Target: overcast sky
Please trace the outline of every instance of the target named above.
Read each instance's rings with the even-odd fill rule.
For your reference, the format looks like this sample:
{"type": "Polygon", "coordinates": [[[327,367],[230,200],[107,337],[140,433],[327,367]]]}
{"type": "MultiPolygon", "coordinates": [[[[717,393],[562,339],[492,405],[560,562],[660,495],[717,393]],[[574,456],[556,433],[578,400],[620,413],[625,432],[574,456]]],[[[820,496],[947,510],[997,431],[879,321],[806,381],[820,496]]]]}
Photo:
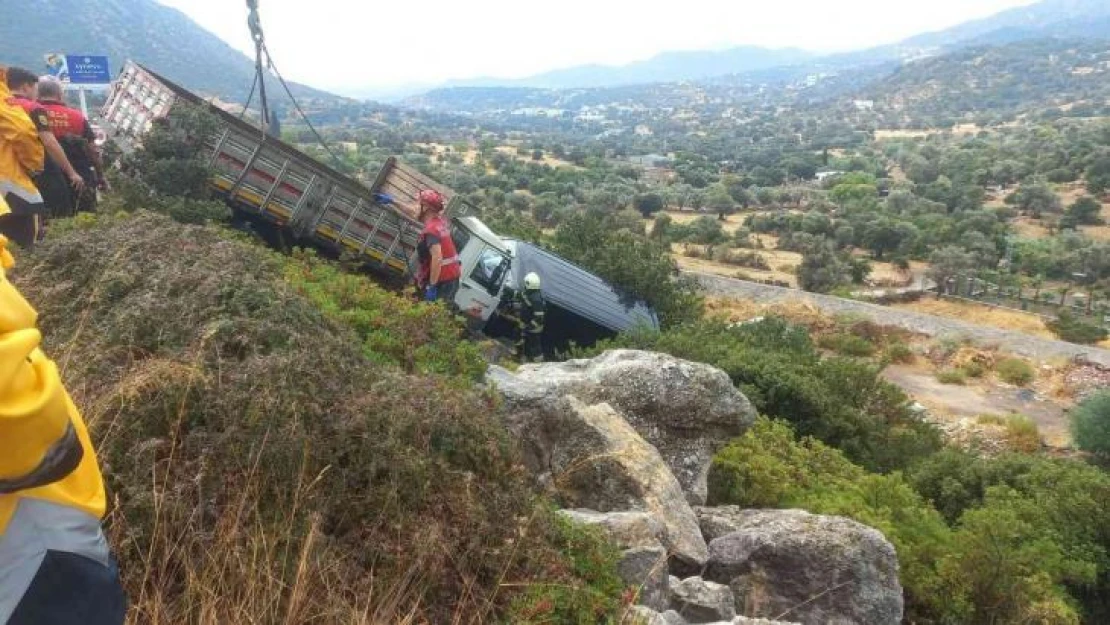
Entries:
{"type": "MultiPolygon", "coordinates": [[[[363,88],[435,83],[450,79],[486,76],[513,78],[585,63],[621,64],[650,57],[660,51],[720,48],[737,45],[802,48],[819,51],[841,51],[894,42],[915,34],[941,29],[1016,6],[1032,4],[1034,0],[667,0],[556,0],[544,3],[513,0],[260,0],[260,11],[269,47],[285,77],[322,88],[341,91],[363,88]]],[[[158,0],[179,9],[238,49],[253,50],[246,23],[246,4],[240,0],[158,0]]]]}

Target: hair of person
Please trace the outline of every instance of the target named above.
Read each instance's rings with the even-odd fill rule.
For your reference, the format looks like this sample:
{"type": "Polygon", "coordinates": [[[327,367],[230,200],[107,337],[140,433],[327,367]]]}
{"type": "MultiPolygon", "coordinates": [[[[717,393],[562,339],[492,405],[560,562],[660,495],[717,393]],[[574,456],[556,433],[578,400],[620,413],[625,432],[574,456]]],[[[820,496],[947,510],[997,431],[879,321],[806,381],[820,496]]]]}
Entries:
{"type": "Polygon", "coordinates": [[[19,89],[28,85],[34,85],[38,83],[38,76],[32,72],[23,68],[17,67],[9,67],[7,71],[7,84],[9,88],[14,90],[19,89]]]}
{"type": "Polygon", "coordinates": [[[61,100],[63,96],[64,90],[62,83],[56,78],[52,76],[44,76],[38,79],[38,94],[40,99],[44,99],[61,100]]]}

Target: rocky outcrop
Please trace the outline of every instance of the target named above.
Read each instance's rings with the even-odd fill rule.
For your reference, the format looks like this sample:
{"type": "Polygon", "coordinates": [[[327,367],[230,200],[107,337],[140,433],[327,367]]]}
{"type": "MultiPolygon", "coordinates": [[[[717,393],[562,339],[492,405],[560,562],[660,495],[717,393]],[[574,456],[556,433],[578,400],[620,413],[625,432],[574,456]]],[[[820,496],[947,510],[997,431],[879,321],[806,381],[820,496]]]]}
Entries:
{"type": "Polygon", "coordinates": [[[668,552],[660,546],[631,548],[624,551],[617,567],[618,574],[627,587],[635,588],[638,593],[637,603],[656,610],[662,610],[668,608],[670,597],[668,566],[668,552]]]}
{"type": "Polygon", "coordinates": [[[698,509],[701,525],[709,540],[710,554],[704,577],[708,580],[729,585],[735,594],[737,612],[751,616],[788,618],[808,625],[845,624],[878,625],[900,623],[903,609],[902,589],[898,579],[898,562],[892,545],[876,530],[845,518],[814,515],[800,510],[742,510],[735,507],[698,509]]]}
{"type": "Polygon", "coordinates": [[[706,501],[706,478],[713,455],[730,440],[743,434],[753,421],[756,414],[747,399],[737,391],[725,372],[708,365],[686,361],[663,354],[630,350],[613,350],[593,359],[525,366],[515,373],[493,366],[487,376],[506,400],[508,412],[526,410],[555,398],[572,396],[588,405],[607,403],[623,416],[641,436],[657,449],[681,485],[690,503],[699,506],[706,501]]]}
{"type": "Polygon", "coordinates": [[[676,583],[671,579],[671,608],[689,623],[711,623],[731,620],[736,616],[735,605],[735,598],[729,586],[704,580],[698,577],[691,577],[676,583]]]}
{"type": "Polygon", "coordinates": [[[662,541],[670,556],[690,566],[701,567],[706,561],[707,547],[701,535],[693,510],[687,503],[680,486],[654,447],[648,443],[608,404],[587,405],[572,396],[546,399],[506,413],[506,424],[520,441],[527,465],[556,495],[565,506],[606,512],[631,510],[650,513],[666,530],[662,541]]]}
{"type": "MultiPolygon", "coordinates": [[[[621,621],[623,625],[694,625],[674,610],[669,610],[661,614],[657,612],[641,606],[638,606],[626,613],[625,620],[621,621]]],[[[746,617],[741,616],[728,620],[714,622],[709,625],[800,625],[796,623],[746,617]]]]}

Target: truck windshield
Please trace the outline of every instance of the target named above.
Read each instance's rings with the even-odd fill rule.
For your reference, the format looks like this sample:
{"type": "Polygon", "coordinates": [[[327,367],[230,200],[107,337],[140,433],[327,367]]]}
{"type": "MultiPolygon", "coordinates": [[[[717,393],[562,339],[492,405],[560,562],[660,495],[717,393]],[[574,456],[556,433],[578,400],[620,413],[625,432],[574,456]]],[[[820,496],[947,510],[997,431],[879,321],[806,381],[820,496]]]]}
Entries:
{"type": "Polygon", "coordinates": [[[482,252],[470,277],[473,281],[485,288],[490,295],[498,295],[509,266],[509,258],[502,253],[492,248],[485,248],[482,252]]]}

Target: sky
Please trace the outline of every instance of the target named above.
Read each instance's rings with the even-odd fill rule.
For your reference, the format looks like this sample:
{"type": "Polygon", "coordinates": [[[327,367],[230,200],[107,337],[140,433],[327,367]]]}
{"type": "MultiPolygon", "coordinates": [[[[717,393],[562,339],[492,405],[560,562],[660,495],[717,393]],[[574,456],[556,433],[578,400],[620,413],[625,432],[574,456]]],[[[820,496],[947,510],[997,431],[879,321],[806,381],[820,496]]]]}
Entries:
{"type": "MultiPolygon", "coordinates": [[[[618,65],[648,58],[662,51],[714,49],[747,44],[777,48],[795,47],[822,52],[853,50],[899,41],[915,34],[938,30],[1017,6],[1032,4],[1034,0],[638,0],[557,0],[551,3],[514,0],[431,0],[409,1],[345,0],[260,0],[260,13],[269,48],[285,77],[300,82],[346,94],[366,89],[438,84],[447,80],[481,77],[519,78],[554,69],[592,63],[618,65]]],[[[254,55],[247,26],[245,2],[238,0],[158,0],[180,10],[236,48],[254,55]]]]}

